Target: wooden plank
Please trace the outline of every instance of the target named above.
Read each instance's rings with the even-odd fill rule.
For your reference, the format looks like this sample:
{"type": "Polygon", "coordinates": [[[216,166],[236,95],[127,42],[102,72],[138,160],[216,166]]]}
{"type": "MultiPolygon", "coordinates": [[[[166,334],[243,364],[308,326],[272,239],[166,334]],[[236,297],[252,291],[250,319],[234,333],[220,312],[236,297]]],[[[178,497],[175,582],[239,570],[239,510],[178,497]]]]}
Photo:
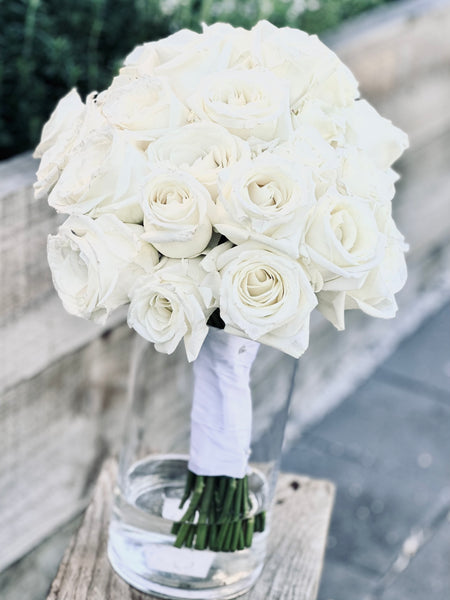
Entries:
{"type": "Polygon", "coordinates": [[[127,327],[114,330],[108,339],[100,338],[62,358],[37,375],[18,384],[2,395],[0,405],[0,571],[30,550],[53,531],[84,508],[93,482],[106,455],[119,444],[127,376],[130,333],[127,327]]]}
{"type": "MultiPolygon", "coordinates": [[[[248,600],[314,600],[317,595],[325,550],[326,540],[334,497],[334,485],[330,482],[289,474],[282,474],[279,479],[275,501],[273,520],[276,524],[270,534],[268,555],[264,571],[254,589],[243,597],[248,600]]],[[[111,600],[150,600],[153,596],[137,592],[117,576],[110,566],[106,555],[107,535],[112,494],[116,473],[116,463],[110,459],[105,465],[99,478],[93,498],[88,508],[82,525],[68,547],[50,591],[48,600],[91,600],[95,598],[107,598],[111,600]]]]}
{"type": "Polygon", "coordinates": [[[0,374],[0,394],[5,391],[43,372],[48,367],[64,357],[77,351],[124,321],[124,311],[118,311],[113,315],[107,325],[99,326],[94,323],[68,314],[64,309],[57,295],[53,295],[44,302],[23,314],[20,319],[14,320],[0,328],[1,343],[0,356],[2,367],[0,374]]]}
{"type": "Polygon", "coordinates": [[[36,178],[35,174],[39,164],[38,160],[33,158],[30,152],[26,152],[10,159],[0,162],[0,198],[6,197],[11,194],[15,194],[20,190],[29,190],[36,178]]]}
{"type": "Polygon", "coordinates": [[[29,379],[25,379],[2,394],[0,402],[0,525],[2,543],[0,547],[0,571],[35,546],[50,533],[86,506],[93,482],[105,457],[120,445],[130,357],[133,335],[125,324],[63,356],[29,379]]]}
{"type": "Polygon", "coordinates": [[[410,246],[410,250],[407,257],[409,263],[419,262],[423,257],[441,247],[445,246],[450,240],[450,171],[448,167],[450,163],[450,123],[447,130],[442,130],[440,134],[423,146],[413,146],[407,153],[401,164],[402,178],[398,185],[398,192],[393,202],[393,211],[400,230],[404,235],[410,246]]]}
{"type": "Polygon", "coordinates": [[[44,202],[34,202],[32,187],[38,162],[27,153],[0,163],[0,279],[2,290],[0,298],[0,324],[10,322],[26,310],[33,307],[43,299],[54,293],[49,270],[46,259],[46,247],[47,235],[56,231],[58,225],[64,219],[44,202]]]}

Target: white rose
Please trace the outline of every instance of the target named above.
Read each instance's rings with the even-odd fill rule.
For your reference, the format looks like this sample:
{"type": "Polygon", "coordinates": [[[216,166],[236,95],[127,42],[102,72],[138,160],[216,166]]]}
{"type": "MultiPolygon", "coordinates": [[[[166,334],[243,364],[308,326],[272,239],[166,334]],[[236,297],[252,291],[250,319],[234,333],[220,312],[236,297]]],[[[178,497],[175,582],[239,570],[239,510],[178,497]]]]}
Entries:
{"type": "Polygon", "coordinates": [[[309,321],[311,312],[317,304],[317,300],[306,275],[299,263],[282,253],[253,242],[246,242],[241,245],[233,247],[228,243],[222,244],[208,253],[202,263],[206,270],[219,273],[218,291],[221,317],[225,323],[225,331],[237,335],[255,340],[277,348],[297,358],[306,350],[309,342],[309,321]]]}
{"type": "Polygon", "coordinates": [[[157,350],[168,354],[172,353],[183,337],[188,361],[194,361],[208,332],[207,321],[216,306],[209,285],[203,281],[207,275],[200,265],[201,259],[187,259],[179,260],[163,258],[153,273],[138,280],[131,293],[131,301],[128,314],[128,325],[136,330],[142,337],[154,343],[157,350]]]}
{"type": "Polygon", "coordinates": [[[244,139],[254,138],[266,141],[272,141],[276,138],[283,140],[288,138],[292,130],[289,108],[289,89],[285,81],[281,80],[268,70],[259,69],[247,70],[229,70],[217,72],[204,79],[196,92],[187,101],[192,110],[200,119],[214,122],[226,128],[232,133],[244,139]]]}
{"type": "Polygon", "coordinates": [[[211,238],[212,232],[211,217],[213,206],[213,202],[207,189],[187,172],[161,169],[153,171],[142,189],[141,202],[144,215],[144,239],[150,242],[164,255],[173,258],[185,258],[199,255],[207,246],[211,238]]]}
{"type": "Polygon", "coordinates": [[[407,275],[406,261],[404,255],[408,248],[390,215],[390,208],[384,207],[379,212],[378,219],[379,225],[385,236],[384,255],[380,264],[369,272],[362,285],[354,289],[343,291],[323,291],[318,293],[319,308],[322,313],[337,329],[341,330],[345,328],[344,310],[359,309],[371,316],[385,319],[394,317],[398,308],[395,298],[395,294],[402,289],[406,281],[407,275]]]}
{"type": "Polygon", "coordinates": [[[121,75],[115,78],[110,87],[99,95],[97,102],[108,122],[117,128],[131,132],[132,138],[139,142],[147,142],[162,135],[168,130],[180,127],[186,122],[188,111],[171,90],[166,80],[150,76],[130,77],[121,75]]]}
{"type": "Polygon", "coordinates": [[[231,68],[249,69],[260,66],[252,52],[253,40],[252,32],[240,27],[234,27],[226,23],[215,23],[211,25],[202,24],[203,33],[208,35],[217,42],[219,40],[224,45],[228,43],[231,47],[231,51],[229,57],[229,62],[227,66],[231,68]]]}
{"type": "Polygon", "coordinates": [[[48,238],[48,259],[52,274],[54,285],[65,308],[69,313],[102,323],[115,308],[128,302],[128,292],[136,278],[151,271],[159,260],[158,253],[151,245],[141,240],[142,226],[123,223],[114,215],[104,215],[95,220],[83,215],[69,217],[59,229],[58,234],[48,238]]]}
{"type": "Polygon", "coordinates": [[[334,147],[345,145],[346,119],[344,109],[331,105],[319,100],[314,99],[303,102],[300,108],[292,111],[292,119],[294,130],[301,128],[306,125],[315,128],[319,133],[323,140],[334,147]]]}
{"type": "Polygon", "coordinates": [[[265,153],[253,160],[243,161],[223,171],[219,177],[219,193],[214,221],[214,228],[236,244],[241,244],[248,239],[283,251],[296,259],[299,255],[299,244],[304,231],[309,208],[315,203],[314,188],[310,172],[276,155],[265,153]]]}
{"type": "Polygon", "coordinates": [[[366,153],[359,150],[354,147],[351,147],[337,151],[338,163],[335,184],[339,192],[344,195],[357,196],[371,202],[378,203],[390,202],[394,196],[395,192],[395,183],[398,179],[398,174],[391,169],[385,170],[381,170],[366,153]]]}
{"type": "Polygon", "coordinates": [[[36,175],[37,181],[33,184],[34,192],[34,196],[36,200],[40,200],[46,198],[56,184],[60,176],[63,169],[67,163],[71,151],[77,138],[77,126],[80,124],[75,124],[71,132],[64,136],[61,136],[56,144],[47,150],[42,157],[36,175]]]}
{"type": "Polygon", "coordinates": [[[173,91],[182,102],[196,90],[203,79],[213,73],[227,68],[233,48],[232,41],[226,38],[216,37],[213,31],[206,30],[203,34],[192,38],[167,60],[163,61],[153,69],[156,76],[167,78],[173,91]]]}
{"type": "Polygon", "coordinates": [[[143,215],[139,200],[139,190],[148,172],[147,160],[144,153],[135,147],[122,132],[111,130],[92,131],[88,138],[74,149],[58,181],[49,196],[49,204],[59,212],[70,214],[87,214],[93,218],[106,213],[114,214],[123,221],[134,223],[142,222],[143,215]]]}
{"type": "Polygon", "coordinates": [[[246,142],[230,133],[224,128],[216,124],[205,122],[198,122],[187,125],[160,138],[150,145],[147,150],[150,163],[157,163],[168,164],[181,169],[186,170],[190,173],[207,188],[213,198],[217,197],[217,178],[221,170],[236,163],[243,158],[250,158],[250,148],[246,142]]]}
{"type": "Polygon", "coordinates": [[[34,186],[34,194],[36,199],[39,200],[47,196],[54,187],[67,163],[72,152],[82,140],[83,140],[93,131],[101,128],[105,126],[106,122],[102,116],[96,104],[96,93],[92,93],[87,97],[83,112],[79,116],[69,123],[66,129],[62,130],[60,135],[56,138],[55,143],[48,148],[43,154],[37,174],[37,180],[34,186]]]}
{"type": "Polygon", "coordinates": [[[370,270],[379,264],[383,258],[385,237],[379,230],[373,209],[370,204],[360,199],[344,196],[330,189],[317,203],[310,214],[301,246],[302,260],[315,284],[322,281],[324,290],[338,290],[353,289],[362,283],[370,270]]]}
{"type": "Polygon", "coordinates": [[[72,89],[68,94],[59,101],[48,122],[44,125],[41,136],[41,140],[34,152],[33,156],[41,159],[37,175],[37,180],[34,185],[34,195],[37,200],[44,198],[55,185],[66,162],[70,151],[75,143],[86,109],[76,90],[72,89]]]}
{"type": "Polygon", "coordinates": [[[346,134],[345,143],[356,147],[366,152],[378,167],[383,170],[389,168],[409,146],[408,137],[403,131],[393,125],[390,120],[381,117],[375,109],[366,100],[359,100],[351,105],[344,113],[346,120],[346,134]]]}
{"type": "Polygon", "coordinates": [[[172,60],[182,53],[188,44],[193,42],[199,38],[199,34],[189,30],[183,29],[161,40],[145,43],[136,47],[125,59],[124,66],[121,70],[121,74],[131,74],[136,76],[147,75],[153,75],[156,67],[172,60]]]}
{"type": "Polygon", "coordinates": [[[85,111],[85,106],[80,97],[76,89],[73,89],[61,99],[52,113],[49,119],[45,124],[42,130],[40,141],[33,154],[34,158],[41,158],[46,151],[56,144],[61,136],[70,137],[71,132],[75,128],[78,121],[85,111]]]}
{"type": "Polygon", "coordinates": [[[86,109],[82,117],[73,147],[74,149],[94,132],[103,129],[108,128],[108,124],[97,104],[97,99],[98,97],[97,92],[91,92],[86,99],[86,109]]]}
{"type": "Polygon", "coordinates": [[[315,128],[308,125],[301,125],[294,133],[288,141],[276,147],[272,152],[275,154],[293,162],[300,169],[307,169],[311,174],[314,183],[316,198],[320,198],[329,188],[331,184],[335,184],[338,164],[335,150],[322,138],[320,134],[315,128]]]}
{"type": "Polygon", "coordinates": [[[345,106],[351,103],[358,95],[358,83],[350,71],[331,50],[320,41],[315,35],[311,36],[300,30],[294,29],[288,27],[278,28],[265,21],[261,21],[252,29],[260,62],[280,78],[288,81],[290,86],[290,105],[295,110],[299,110],[304,103],[311,100],[316,101],[322,101],[333,106],[345,106]]]}

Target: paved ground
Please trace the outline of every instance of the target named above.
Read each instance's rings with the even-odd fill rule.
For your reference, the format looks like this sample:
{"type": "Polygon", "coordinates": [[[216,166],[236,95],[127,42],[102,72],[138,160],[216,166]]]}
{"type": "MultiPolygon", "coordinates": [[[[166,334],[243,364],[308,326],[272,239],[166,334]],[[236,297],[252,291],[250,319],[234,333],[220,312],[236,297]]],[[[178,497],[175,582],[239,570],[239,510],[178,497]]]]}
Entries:
{"type": "Polygon", "coordinates": [[[337,494],[319,600],[450,600],[450,303],[442,310],[427,321],[391,355],[369,380],[315,426],[306,432],[284,458],[283,469],[331,479],[337,484],[337,494]]]}

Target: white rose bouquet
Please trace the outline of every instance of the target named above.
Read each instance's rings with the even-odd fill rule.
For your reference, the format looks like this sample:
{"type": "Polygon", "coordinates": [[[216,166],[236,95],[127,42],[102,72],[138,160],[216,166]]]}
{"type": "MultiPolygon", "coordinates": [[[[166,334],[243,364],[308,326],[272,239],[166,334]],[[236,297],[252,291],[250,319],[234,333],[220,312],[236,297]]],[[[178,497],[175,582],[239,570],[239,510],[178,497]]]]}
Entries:
{"type": "Polygon", "coordinates": [[[359,309],[374,317],[393,318],[397,309],[395,295],[406,282],[405,243],[390,214],[396,175],[390,166],[408,146],[407,136],[358,97],[357,82],[349,70],[318,38],[291,28],[277,28],[264,20],[248,31],[221,24],[205,27],[202,34],[182,31],[160,41],[145,44],[133,50],[107,90],[89,95],[84,104],[74,89],[61,100],[45,126],[35,156],[42,158],[35,186],[36,198],[45,197],[58,212],[69,215],[57,234],[48,238],[48,257],[56,289],[68,312],[103,323],[112,310],[129,302],[128,324],[161,352],[172,353],[183,339],[188,361],[196,361],[189,472],[182,504],[190,500],[185,516],[174,525],[175,545],[225,551],[251,546],[253,532],[264,529],[264,514],[251,516],[246,473],[250,439],[251,407],[248,375],[260,341],[298,358],[308,347],[310,314],[316,308],[339,329],[345,328],[345,310],[359,309]]]}

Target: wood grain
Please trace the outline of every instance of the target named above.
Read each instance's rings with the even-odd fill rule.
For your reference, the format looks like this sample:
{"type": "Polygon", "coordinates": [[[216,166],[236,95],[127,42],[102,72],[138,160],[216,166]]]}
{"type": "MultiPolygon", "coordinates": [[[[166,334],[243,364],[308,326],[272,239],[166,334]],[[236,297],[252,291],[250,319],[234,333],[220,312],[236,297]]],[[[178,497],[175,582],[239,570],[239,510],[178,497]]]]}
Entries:
{"type": "MultiPolygon", "coordinates": [[[[279,479],[274,507],[273,521],[276,525],[270,535],[268,556],[263,573],[253,590],[241,598],[248,600],[314,600],[317,596],[325,550],[327,533],[334,497],[334,487],[331,482],[283,473],[279,479]]],[[[105,464],[98,481],[93,498],[87,510],[82,525],[67,549],[47,600],[149,600],[153,597],[136,591],[117,576],[110,566],[106,555],[107,535],[112,494],[116,473],[116,462],[110,459],[105,464]]]]}

